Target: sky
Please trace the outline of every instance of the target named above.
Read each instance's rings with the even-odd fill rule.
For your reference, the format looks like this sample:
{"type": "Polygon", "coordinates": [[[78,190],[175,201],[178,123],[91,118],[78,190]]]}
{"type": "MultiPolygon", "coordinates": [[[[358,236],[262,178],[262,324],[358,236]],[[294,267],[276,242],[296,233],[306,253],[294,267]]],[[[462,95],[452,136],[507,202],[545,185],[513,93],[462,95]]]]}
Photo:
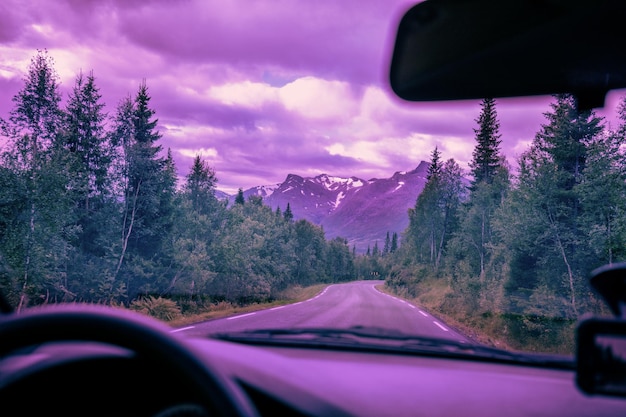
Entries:
{"type": "MultiPolygon", "coordinates": [[[[219,189],[231,193],[254,186],[280,183],[291,173],[308,177],[320,174],[366,179],[390,177],[394,172],[412,170],[438,146],[444,159],[453,158],[466,170],[474,147],[474,131],[480,110],[479,101],[436,103],[408,103],[394,97],[388,85],[388,70],[397,21],[415,1],[395,0],[2,0],[0,7],[0,118],[7,118],[13,106],[12,98],[21,88],[31,60],[39,50],[48,50],[60,79],[62,96],[66,99],[79,73],[93,73],[110,117],[121,100],[134,95],[145,79],[161,135],[160,146],[171,150],[181,179],[187,174],[195,156],[200,155],[217,173],[219,189]]],[[[502,150],[514,167],[517,157],[526,149],[546,118],[542,115],[549,110],[550,97],[497,100],[497,110],[501,126],[502,150]]],[[[620,94],[612,93],[600,115],[611,119],[620,94]]]]}

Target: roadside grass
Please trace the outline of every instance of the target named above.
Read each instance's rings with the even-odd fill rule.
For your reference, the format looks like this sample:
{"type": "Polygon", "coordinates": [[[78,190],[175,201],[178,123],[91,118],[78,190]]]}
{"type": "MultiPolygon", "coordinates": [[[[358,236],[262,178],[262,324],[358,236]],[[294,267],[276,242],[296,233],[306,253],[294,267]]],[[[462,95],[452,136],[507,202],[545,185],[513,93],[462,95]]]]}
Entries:
{"type": "Polygon", "coordinates": [[[179,316],[171,320],[165,320],[166,324],[175,327],[181,327],[208,320],[222,318],[232,316],[238,314],[252,312],[284,305],[306,300],[313,297],[322,291],[328,284],[319,284],[305,287],[298,286],[290,287],[278,294],[277,299],[271,302],[259,303],[254,303],[242,306],[224,301],[208,305],[192,313],[183,313],[179,316]]]}
{"type": "Polygon", "coordinates": [[[488,311],[465,304],[460,297],[454,295],[453,291],[445,279],[426,279],[416,284],[412,291],[415,295],[410,294],[406,288],[395,289],[384,284],[376,287],[381,291],[400,297],[413,304],[425,309],[434,316],[441,319],[449,326],[479,343],[486,345],[511,351],[535,352],[571,355],[574,353],[575,342],[574,338],[576,322],[572,320],[488,311]]]}

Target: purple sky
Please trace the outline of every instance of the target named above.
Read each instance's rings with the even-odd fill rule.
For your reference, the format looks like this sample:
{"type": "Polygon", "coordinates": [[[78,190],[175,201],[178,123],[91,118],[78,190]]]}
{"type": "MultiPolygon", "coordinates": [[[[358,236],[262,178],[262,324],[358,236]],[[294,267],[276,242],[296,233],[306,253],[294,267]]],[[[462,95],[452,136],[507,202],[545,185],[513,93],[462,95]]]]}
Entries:
{"type": "MultiPolygon", "coordinates": [[[[0,4],[0,117],[6,118],[12,107],[11,99],[23,85],[22,79],[37,49],[47,49],[55,61],[65,99],[78,73],[93,71],[110,115],[123,97],[135,94],[142,79],[146,80],[163,137],[161,146],[172,149],[180,176],[185,176],[195,155],[200,153],[217,172],[218,188],[231,193],[242,187],[282,182],[287,174],[357,176],[365,179],[391,176],[394,172],[413,169],[438,145],[444,158],[455,158],[465,169],[472,154],[479,102],[405,104],[392,96],[387,84],[387,69],[396,20],[414,1],[400,0],[152,0],[3,0],[0,4]]],[[[498,100],[504,152],[513,164],[545,120],[542,114],[549,110],[549,98],[498,100]]],[[[609,95],[606,108],[598,114],[612,118],[619,95],[609,95]]]]}

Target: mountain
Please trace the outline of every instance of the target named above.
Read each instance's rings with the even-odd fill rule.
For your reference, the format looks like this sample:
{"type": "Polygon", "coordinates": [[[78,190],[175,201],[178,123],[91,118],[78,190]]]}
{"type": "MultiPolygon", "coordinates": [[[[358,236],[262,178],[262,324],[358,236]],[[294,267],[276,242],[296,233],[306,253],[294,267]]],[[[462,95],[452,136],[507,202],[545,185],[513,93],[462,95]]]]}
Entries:
{"type": "Polygon", "coordinates": [[[429,164],[425,162],[421,162],[416,169],[408,172],[395,172],[391,178],[379,179],[371,179],[362,187],[352,190],[334,210],[324,219],[319,223],[324,227],[327,237],[343,236],[360,252],[364,252],[368,246],[372,247],[377,242],[380,249],[384,247],[387,231],[391,235],[395,232],[400,236],[409,225],[408,209],[414,207],[417,198],[424,188],[429,164]]]}
{"type": "Polygon", "coordinates": [[[295,219],[304,218],[316,224],[322,224],[325,219],[339,207],[344,199],[353,192],[366,184],[367,182],[355,177],[348,178],[332,177],[324,174],[311,178],[306,178],[293,174],[289,174],[284,182],[264,201],[274,209],[279,206],[284,211],[289,203],[295,219]]]}
{"type": "MultiPolygon", "coordinates": [[[[408,209],[414,207],[417,198],[425,186],[429,162],[422,161],[414,170],[406,172],[396,172],[389,178],[364,180],[356,177],[344,178],[324,174],[313,177],[304,177],[290,173],[283,182],[278,184],[253,187],[242,192],[246,200],[251,196],[261,196],[266,204],[274,210],[279,207],[283,212],[289,204],[295,219],[305,219],[322,226],[328,239],[340,236],[348,240],[350,247],[354,245],[358,253],[363,253],[377,242],[380,249],[384,246],[387,232],[401,235],[409,224],[408,209]]],[[[222,193],[222,198],[228,198],[230,203],[234,203],[235,197],[222,193]]]]}

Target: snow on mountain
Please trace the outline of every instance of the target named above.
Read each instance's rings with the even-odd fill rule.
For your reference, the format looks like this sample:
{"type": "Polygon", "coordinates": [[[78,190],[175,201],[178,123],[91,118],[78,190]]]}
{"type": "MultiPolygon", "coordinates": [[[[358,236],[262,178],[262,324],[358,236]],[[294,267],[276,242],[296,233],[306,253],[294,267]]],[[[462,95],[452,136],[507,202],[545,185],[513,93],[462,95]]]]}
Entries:
{"type": "MultiPolygon", "coordinates": [[[[244,191],[244,199],[247,200],[251,196],[259,196],[266,200],[270,197],[281,184],[273,184],[271,185],[264,185],[253,187],[244,191]]],[[[216,196],[219,200],[226,199],[230,202],[228,203],[233,205],[237,194],[230,195],[216,189],[216,196]]]]}
{"type": "MultiPolygon", "coordinates": [[[[304,177],[294,174],[289,174],[283,183],[277,185],[263,200],[275,210],[278,206],[284,211],[289,203],[295,219],[303,218],[323,226],[328,238],[339,236],[347,238],[350,244],[356,246],[358,252],[363,252],[377,241],[382,245],[387,232],[401,234],[408,226],[408,209],[414,206],[417,197],[425,185],[428,166],[428,162],[421,162],[417,168],[411,171],[400,171],[393,174],[391,178],[373,178],[367,181],[356,177],[347,178],[323,174],[313,177],[304,177]]],[[[244,196],[251,195],[252,191],[246,190],[244,196]]],[[[250,190],[258,190],[258,186],[250,190]]]]}

